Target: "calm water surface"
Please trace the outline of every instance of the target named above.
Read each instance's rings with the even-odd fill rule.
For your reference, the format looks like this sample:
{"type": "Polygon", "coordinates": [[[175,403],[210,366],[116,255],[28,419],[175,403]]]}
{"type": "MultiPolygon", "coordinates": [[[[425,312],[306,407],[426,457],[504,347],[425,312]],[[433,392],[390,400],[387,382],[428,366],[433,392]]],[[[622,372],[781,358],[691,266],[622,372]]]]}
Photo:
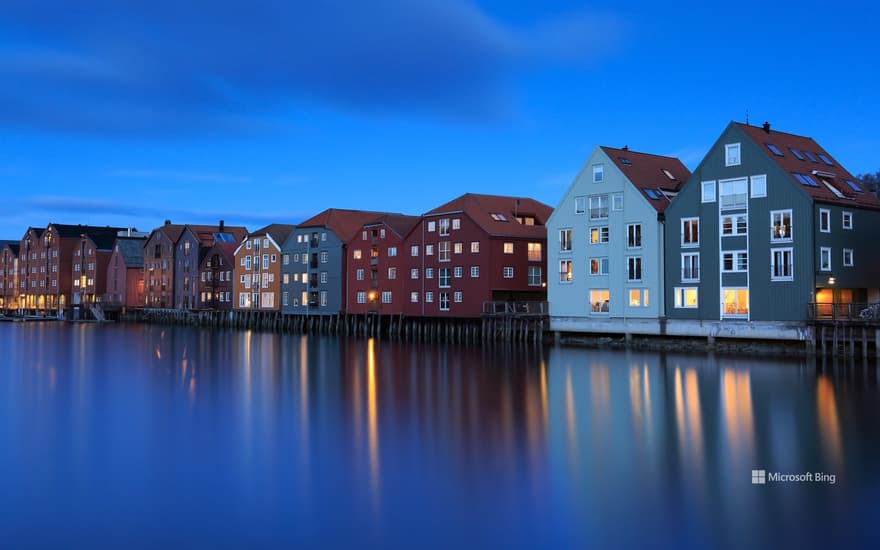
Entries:
{"type": "Polygon", "coordinates": [[[459,347],[154,326],[0,323],[0,545],[7,547],[236,547],[241,546],[548,547],[865,546],[880,546],[880,392],[876,362],[818,366],[815,361],[527,347],[459,347]],[[752,485],[751,470],[834,474],[836,483],[782,482],[752,485]]]}

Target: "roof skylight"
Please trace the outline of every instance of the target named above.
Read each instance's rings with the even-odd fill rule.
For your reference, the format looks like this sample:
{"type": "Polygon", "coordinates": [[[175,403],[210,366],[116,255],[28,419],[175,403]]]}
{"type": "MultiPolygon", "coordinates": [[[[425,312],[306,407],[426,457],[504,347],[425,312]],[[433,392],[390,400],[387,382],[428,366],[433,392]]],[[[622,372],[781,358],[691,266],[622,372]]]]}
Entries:
{"type": "Polygon", "coordinates": [[[766,147],[775,155],[781,157],[783,156],[783,154],[779,149],[778,147],[771,143],[765,143],[766,147]]]}
{"type": "Polygon", "coordinates": [[[800,173],[792,172],[793,176],[801,183],[804,185],[814,187],[818,187],[818,184],[808,175],[800,173]]]}
{"type": "Polygon", "coordinates": [[[815,163],[817,163],[818,162],[814,156],[809,152],[805,150],[804,149],[803,153],[809,160],[815,163]]]}
{"type": "Polygon", "coordinates": [[[666,177],[672,181],[675,181],[676,179],[669,170],[665,169],[662,169],[662,171],[666,176],[666,177]]]}
{"type": "Polygon", "coordinates": [[[504,214],[498,213],[492,213],[490,214],[493,219],[493,220],[498,221],[504,222],[508,221],[504,214]]]}
{"type": "Polygon", "coordinates": [[[858,193],[863,193],[863,191],[856,183],[851,180],[845,179],[844,182],[854,191],[858,193]]]}
{"type": "Polygon", "coordinates": [[[652,199],[655,200],[659,200],[660,197],[658,195],[654,190],[649,188],[650,189],[645,189],[645,193],[652,199]]]}
{"type": "Polygon", "coordinates": [[[622,156],[619,156],[618,159],[623,165],[629,166],[631,165],[631,161],[627,158],[622,156]]]}
{"type": "Polygon", "coordinates": [[[817,155],[826,165],[830,166],[834,166],[834,165],[831,161],[828,156],[822,153],[817,153],[817,155]]]}
{"type": "Polygon", "coordinates": [[[802,161],[805,160],[803,155],[798,151],[792,147],[788,147],[791,152],[797,159],[802,161]]]}

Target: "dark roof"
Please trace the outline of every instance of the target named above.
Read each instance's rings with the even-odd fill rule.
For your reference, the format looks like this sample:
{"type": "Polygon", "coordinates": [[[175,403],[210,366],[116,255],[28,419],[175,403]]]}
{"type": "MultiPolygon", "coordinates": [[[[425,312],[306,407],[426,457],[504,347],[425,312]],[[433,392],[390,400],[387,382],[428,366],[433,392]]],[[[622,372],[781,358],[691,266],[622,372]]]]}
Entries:
{"type": "Polygon", "coordinates": [[[100,234],[88,235],[86,236],[94,243],[97,250],[112,251],[114,243],[116,242],[117,236],[115,233],[98,233],[100,234]]]}
{"type": "Polygon", "coordinates": [[[296,229],[296,225],[284,224],[271,224],[251,232],[248,236],[260,235],[264,235],[268,234],[278,245],[279,247],[282,246],[290,234],[292,232],[296,229]]]}
{"type": "Polygon", "coordinates": [[[400,237],[405,238],[420,221],[422,217],[400,214],[387,214],[382,216],[373,222],[365,224],[365,226],[384,224],[400,237]]]}
{"type": "MultiPolygon", "coordinates": [[[[119,231],[124,231],[129,228],[102,226],[76,225],[51,223],[49,225],[55,229],[60,238],[80,238],[84,233],[93,238],[99,238],[105,235],[111,235],[115,238],[119,231]]],[[[112,247],[112,240],[110,245],[112,247]]]]}
{"type": "Polygon", "coordinates": [[[467,193],[426,213],[425,216],[433,216],[447,213],[464,212],[471,218],[489,235],[546,238],[546,229],[544,225],[554,209],[550,206],[530,198],[508,196],[486,195],[467,193]],[[535,225],[520,224],[515,220],[516,215],[527,215],[536,217],[535,225]]]}
{"type": "Polygon", "coordinates": [[[28,232],[33,232],[35,235],[35,237],[40,238],[45,230],[45,228],[35,227],[28,227],[24,235],[27,235],[28,232]]]}
{"type": "Polygon", "coordinates": [[[170,240],[172,244],[176,244],[186,227],[185,225],[179,224],[172,224],[168,223],[156,228],[151,232],[150,237],[157,231],[160,231],[170,240]]]}
{"type": "Polygon", "coordinates": [[[657,193],[658,189],[677,192],[690,176],[690,172],[677,158],[633,151],[628,149],[618,149],[605,146],[600,147],[615,165],[642,194],[658,212],[663,212],[671,200],[663,194],[657,193]]]}
{"type": "Polygon", "coordinates": [[[12,241],[8,240],[6,241],[0,241],[4,245],[0,247],[1,248],[8,246],[11,251],[14,255],[18,256],[20,248],[20,241],[12,241]]]}
{"type": "Polygon", "coordinates": [[[201,246],[205,246],[209,247],[218,242],[232,242],[236,244],[240,243],[248,233],[246,228],[242,226],[232,226],[224,225],[223,231],[221,231],[219,225],[199,225],[187,224],[185,227],[191,231],[199,241],[201,246]]]}
{"type": "Polygon", "coordinates": [[[230,269],[234,269],[235,261],[235,251],[239,245],[239,243],[232,243],[225,242],[221,243],[217,243],[211,247],[205,249],[204,254],[200,255],[200,265],[201,267],[208,258],[213,256],[213,252],[218,252],[225,260],[230,269]]]}
{"type": "Polygon", "coordinates": [[[7,245],[19,244],[20,242],[21,241],[11,240],[0,240],[0,248],[1,248],[7,245]]]}
{"type": "Polygon", "coordinates": [[[126,267],[130,268],[143,267],[144,263],[144,252],[143,248],[146,238],[122,237],[118,237],[115,242],[119,248],[119,252],[123,257],[126,267]]]}
{"type": "Polygon", "coordinates": [[[352,239],[365,224],[375,221],[388,213],[367,211],[330,208],[299,224],[297,228],[323,227],[330,230],[342,241],[346,243],[352,239]]]}
{"type": "Polygon", "coordinates": [[[852,206],[880,209],[880,201],[871,193],[833,157],[811,138],[778,131],[767,126],[769,132],[762,128],[739,123],[734,123],[772,160],[786,173],[796,185],[816,201],[852,206]],[[794,173],[807,175],[817,186],[806,185],[797,179],[794,173]],[[822,182],[825,181],[839,191],[842,197],[838,196],[822,182]],[[768,148],[768,144],[775,146],[780,154],[776,154],[768,148]],[[862,192],[858,192],[846,182],[850,182],[862,192]],[[797,150],[801,158],[795,155],[791,149],[797,150]],[[822,157],[828,160],[827,164],[822,157]]]}

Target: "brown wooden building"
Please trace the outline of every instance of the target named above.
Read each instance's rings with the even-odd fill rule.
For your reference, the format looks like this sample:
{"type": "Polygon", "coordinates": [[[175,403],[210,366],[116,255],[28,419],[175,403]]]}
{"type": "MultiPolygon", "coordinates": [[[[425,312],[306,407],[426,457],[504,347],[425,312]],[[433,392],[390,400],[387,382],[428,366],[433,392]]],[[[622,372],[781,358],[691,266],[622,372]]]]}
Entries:
{"type": "Polygon", "coordinates": [[[282,305],[281,296],[282,268],[282,246],[292,232],[297,228],[293,225],[281,224],[272,224],[252,232],[239,244],[234,254],[234,286],[233,291],[234,309],[243,309],[280,311],[282,305]]]}
{"type": "Polygon", "coordinates": [[[115,233],[102,232],[95,234],[82,234],[80,241],[73,252],[71,277],[72,287],[71,304],[75,307],[81,305],[89,305],[101,302],[106,291],[107,270],[113,250],[113,246],[117,238],[115,233]]]}
{"type": "Polygon", "coordinates": [[[236,244],[242,241],[247,234],[247,228],[240,226],[226,226],[222,219],[217,226],[186,224],[175,245],[173,287],[174,285],[174,307],[178,309],[197,309],[202,307],[199,301],[200,294],[199,285],[199,267],[204,256],[210,248],[219,243],[231,243],[236,244]]]}
{"type": "Polygon", "coordinates": [[[200,265],[199,288],[199,304],[202,309],[227,311],[232,310],[233,284],[235,249],[239,246],[235,243],[222,242],[214,245],[205,253],[200,265]]]}
{"type": "Polygon", "coordinates": [[[11,311],[17,309],[18,305],[18,297],[19,291],[18,287],[19,273],[18,260],[20,245],[20,241],[0,241],[0,311],[11,311]]]}
{"type": "Polygon", "coordinates": [[[124,308],[139,308],[144,307],[145,300],[144,293],[144,245],[146,241],[146,237],[118,237],[115,241],[107,269],[106,285],[107,289],[103,305],[104,309],[112,311],[124,308]]]}

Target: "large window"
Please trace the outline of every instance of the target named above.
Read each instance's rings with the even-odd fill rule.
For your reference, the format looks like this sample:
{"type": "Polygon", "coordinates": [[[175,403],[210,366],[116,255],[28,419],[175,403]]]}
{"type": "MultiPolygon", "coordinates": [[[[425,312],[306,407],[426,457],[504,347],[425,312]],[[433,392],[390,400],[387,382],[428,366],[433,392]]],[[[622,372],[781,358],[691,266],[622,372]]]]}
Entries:
{"type": "Polygon", "coordinates": [[[682,247],[695,247],[699,245],[699,218],[683,218],[681,221],[681,243],[682,247]]]}
{"type": "Polygon", "coordinates": [[[438,257],[439,261],[443,262],[447,262],[451,260],[450,252],[451,248],[451,243],[448,241],[441,241],[438,245],[438,257]]]}
{"type": "Polygon", "coordinates": [[[450,272],[449,268],[438,268],[438,284],[440,288],[448,288],[450,285],[450,272]]]}
{"type": "Polygon", "coordinates": [[[627,248],[633,249],[636,248],[641,248],[642,244],[641,239],[641,224],[627,224],[627,248]]]}
{"type": "Polygon", "coordinates": [[[439,295],[439,309],[442,311],[449,311],[450,307],[449,294],[448,292],[440,292],[439,295]]]}
{"type": "Polygon", "coordinates": [[[537,266],[528,266],[528,286],[542,286],[542,271],[541,267],[537,266]]]}
{"type": "Polygon", "coordinates": [[[699,253],[682,253],[681,258],[681,280],[684,282],[699,281],[700,275],[700,257],[699,253]]]}
{"type": "Polygon", "coordinates": [[[542,247],[541,243],[529,242],[531,243],[527,243],[528,253],[528,261],[541,261],[542,257],[542,247]]]}
{"type": "Polygon", "coordinates": [[[748,252],[743,250],[739,251],[726,251],[722,253],[722,272],[744,272],[748,270],[748,252]]]}
{"type": "Polygon", "coordinates": [[[743,208],[747,205],[748,191],[748,178],[741,178],[737,179],[720,181],[720,209],[728,209],[743,208]]]}
{"type": "Polygon", "coordinates": [[[749,292],[748,288],[723,288],[722,291],[723,300],[722,317],[747,317],[749,313],[749,292]]]}
{"type": "Polygon", "coordinates": [[[450,220],[447,218],[443,218],[439,220],[439,236],[448,236],[449,234],[450,220]]]}
{"type": "Polygon", "coordinates": [[[568,283],[572,282],[572,260],[561,260],[559,266],[559,281],[564,283],[568,283]]]}
{"type": "Polygon", "coordinates": [[[820,247],[820,271],[831,271],[832,267],[831,260],[832,249],[829,247],[820,247]]]}
{"type": "Polygon", "coordinates": [[[695,287],[676,287],[674,290],[674,308],[698,308],[698,289],[695,287]]]}
{"type": "Polygon", "coordinates": [[[609,261],[607,257],[600,257],[596,258],[590,258],[590,275],[608,275],[609,271],[609,261]]]}
{"type": "Polygon", "coordinates": [[[722,236],[738,236],[747,234],[748,226],[748,218],[746,214],[737,214],[733,215],[725,215],[721,216],[721,230],[722,236]]]}
{"type": "Polygon", "coordinates": [[[602,226],[600,227],[594,227],[590,228],[590,244],[603,244],[609,242],[609,230],[608,226],[602,226]]]}
{"type": "Polygon", "coordinates": [[[771,241],[790,241],[792,238],[792,210],[787,210],[771,211],[771,241]]]}
{"type": "Polygon", "coordinates": [[[639,256],[632,257],[627,257],[627,265],[628,281],[641,281],[642,277],[642,258],[639,256]]]}
{"type": "Polygon", "coordinates": [[[570,252],[572,249],[572,228],[567,228],[565,229],[559,229],[559,238],[560,252],[570,252]]]}
{"type": "Polygon", "coordinates": [[[777,248],[771,250],[771,281],[789,281],[793,280],[793,248],[777,248]]]}
{"type": "Polygon", "coordinates": [[[608,195],[597,195],[589,197],[589,207],[590,209],[589,216],[591,220],[607,219],[608,217],[609,202],[608,195]]]}
{"type": "Polygon", "coordinates": [[[590,307],[592,313],[608,313],[610,308],[610,297],[609,290],[605,289],[599,289],[597,290],[590,290],[590,307]]]}

